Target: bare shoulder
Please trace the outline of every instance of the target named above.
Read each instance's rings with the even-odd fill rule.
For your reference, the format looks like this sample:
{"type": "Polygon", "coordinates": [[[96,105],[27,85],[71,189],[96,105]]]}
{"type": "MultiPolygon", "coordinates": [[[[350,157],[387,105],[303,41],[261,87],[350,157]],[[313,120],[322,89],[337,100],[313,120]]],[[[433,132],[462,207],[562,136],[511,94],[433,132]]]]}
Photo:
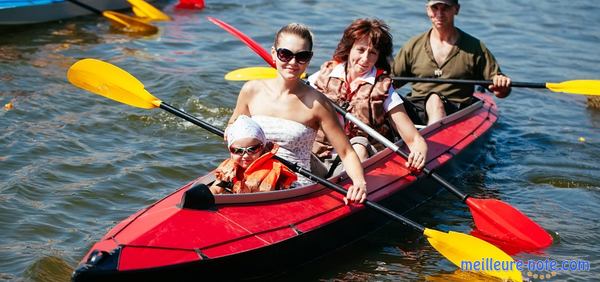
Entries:
{"type": "Polygon", "coordinates": [[[305,102],[312,108],[314,112],[321,116],[321,115],[333,110],[327,97],[319,91],[307,85],[305,95],[305,102]]]}
{"type": "Polygon", "coordinates": [[[245,83],[239,92],[238,101],[250,102],[251,101],[260,94],[262,88],[263,90],[264,86],[264,82],[257,80],[252,80],[245,83]]]}
{"type": "Polygon", "coordinates": [[[251,80],[244,83],[244,84],[240,91],[240,95],[252,95],[259,91],[257,90],[260,89],[260,84],[262,84],[262,82],[257,80],[251,80]]]}
{"type": "Polygon", "coordinates": [[[326,108],[330,106],[329,103],[329,99],[322,93],[316,89],[313,88],[309,86],[307,87],[310,88],[310,95],[312,99],[314,99],[315,104],[316,102],[315,106],[326,107],[326,108]]]}

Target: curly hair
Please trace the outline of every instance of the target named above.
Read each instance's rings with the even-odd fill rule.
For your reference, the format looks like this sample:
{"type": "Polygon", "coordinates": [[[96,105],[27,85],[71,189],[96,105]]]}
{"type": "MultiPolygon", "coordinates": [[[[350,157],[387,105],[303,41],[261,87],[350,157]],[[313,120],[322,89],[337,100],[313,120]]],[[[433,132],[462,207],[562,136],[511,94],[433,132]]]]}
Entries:
{"type": "Polygon", "coordinates": [[[389,72],[391,68],[388,59],[391,55],[393,50],[392,36],[389,31],[389,26],[383,21],[379,19],[363,18],[353,21],[345,30],[343,35],[333,55],[333,59],[339,62],[343,62],[347,61],[354,42],[366,36],[370,41],[370,42],[379,52],[379,56],[375,66],[388,72],[389,72]]]}

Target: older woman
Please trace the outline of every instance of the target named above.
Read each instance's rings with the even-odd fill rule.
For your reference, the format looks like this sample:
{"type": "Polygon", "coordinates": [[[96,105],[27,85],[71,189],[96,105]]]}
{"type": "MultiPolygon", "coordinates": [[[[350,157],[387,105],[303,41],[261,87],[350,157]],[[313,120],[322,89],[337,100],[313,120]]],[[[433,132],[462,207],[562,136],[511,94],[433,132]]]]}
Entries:
{"type": "MultiPolygon", "coordinates": [[[[407,144],[410,150],[406,166],[412,169],[421,169],[425,165],[427,150],[427,144],[419,133],[406,113],[401,97],[394,93],[391,79],[388,74],[391,69],[387,58],[391,56],[392,48],[392,37],[389,32],[389,28],[383,21],[376,19],[357,19],[347,27],[334,53],[332,61],[325,62],[319,71],[310,76],[308,80],[312,86],[323,93],[331,100],[385,136],[391,138],[392,136],[387,118],[391,119],[391,123],[400,136],[407,144]]],[[[376,151],[368,134],[353,124],[346,121],[344,125],[345,133],[351,138],[350,141],[361,161],[366,159],[376,151]]],[[[333,147],[330,139],[320,131],[312,151],[322,160],[333,158],[333,147]]]]}
{"type": "MultiPolygon", "coordinates": [[[[349,187],[345,200],[356,202],[363,202],[366,198],[366,183],[360,161],[349,142],[337,120],[334,110],[325,96],[306,84],[299,78],[306,69],[312,56],[312,35],[306,26],[299,24],[290,24],[277,31],[271,53],[277,69],[277,77],[273,79],[249,81],[244,85],[239,94],[235,110],[229,122],[233,123],[238,116],[243,114],[248,115],[261,126],[268,140],[275,142],[279,145],[278,155],[305,168],[310,170],[310,159],[311,147],[315,140],[316,131],[322,128],[329,140],[333,140],[332,145],[339,154],[349,176],[354,184],[349,187]]],[[[310,179],[299,177],[299,184],[311,184],[310,179]]]]}

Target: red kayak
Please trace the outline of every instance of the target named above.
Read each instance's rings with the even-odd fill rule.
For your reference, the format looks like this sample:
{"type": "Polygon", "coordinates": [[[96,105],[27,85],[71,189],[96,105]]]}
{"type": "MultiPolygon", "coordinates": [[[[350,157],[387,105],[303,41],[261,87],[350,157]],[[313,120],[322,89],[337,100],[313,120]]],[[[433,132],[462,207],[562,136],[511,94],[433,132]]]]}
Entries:
{"type": "MultiPolygon", "coordinates": [[[[279,274],[324,255],[366,235],[387,222],[389,218],[361,205],[345,205],[341,195],[318,184],[287,190],[250,194],[218,195],[213,198],[197,188],[214,181],[214,176],[210,174],[193,181],[148,207],[137,212],[114,227],[86,254],[73,274],[73,281],[108,280],[134,281],[155,280],[173,281],[196,280],[234,280],[263,278],[279,274]]],[[[497,120],[497,107],[490,96],[477,92],[478,102],[420,131],[430,145],[427,167],[432,170],[438,169],[487,132],[497,120]]],[[[404,167],[405,159],[386,148],[363,163],[368,189],[368,199],[403,214],[427,201],[442,187],[438,185],[419,185],[418,179],[404,167]]],[[[348,177],[344,174],[330,179],[346,187],[350,184],[348,177]]]]}

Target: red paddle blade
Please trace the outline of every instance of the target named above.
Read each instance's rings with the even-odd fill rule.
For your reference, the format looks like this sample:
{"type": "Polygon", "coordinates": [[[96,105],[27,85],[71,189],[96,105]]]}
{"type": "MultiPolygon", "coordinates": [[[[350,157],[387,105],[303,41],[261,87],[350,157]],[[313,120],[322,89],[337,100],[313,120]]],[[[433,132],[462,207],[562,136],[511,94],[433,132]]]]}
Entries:
{"type": "Polygon", "coordinates": [[[545,248],[552,244],[553,238],[541,227],[517,209],[502,201],[491,199],[478,199],[468,197],[466,202],[471,211],[477,231],[487,238],[492,238],[492,241],[501,241],[502,243],[521,250],[535,250],[545,248]]]}
{"type": "Polygon", "coordinates": [[[270,53],[266,50],[259,44],[251,38],[240,31],[234,27],[220,20],[213,17],[207,17],[208,20],[227,31],[242,41],[257,54],[263,58],[270,66],[275,67],[273,60],[270,53]]]}
{"type": "Polygon", "coordinates": [[[205,5],[204,0],[179,0],[178,4],[175,7],[175,8],[180,9],[201,9],[205,8],[205,5]]]}

